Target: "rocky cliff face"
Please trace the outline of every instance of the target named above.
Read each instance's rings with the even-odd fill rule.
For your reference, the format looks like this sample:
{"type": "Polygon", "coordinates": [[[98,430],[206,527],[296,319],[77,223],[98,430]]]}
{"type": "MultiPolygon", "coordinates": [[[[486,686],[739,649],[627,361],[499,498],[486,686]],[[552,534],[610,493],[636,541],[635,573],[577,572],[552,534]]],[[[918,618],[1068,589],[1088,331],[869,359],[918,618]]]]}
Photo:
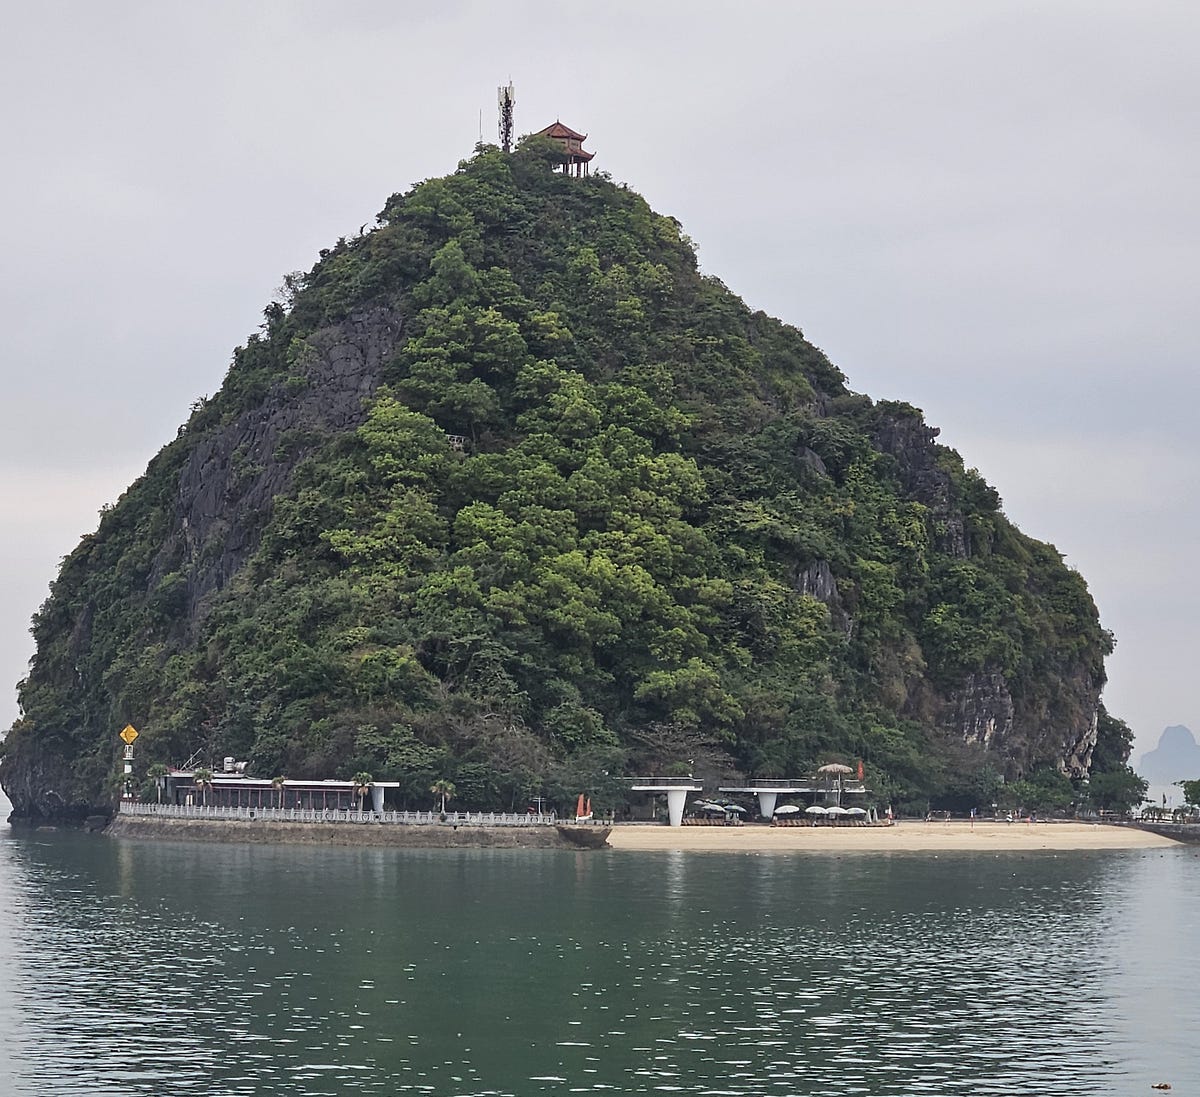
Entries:
{"type": "Polygon", "coordinates": [[[95,814],[109,814],[113,806],[112,795],[97,794],[95,780],[104,781],[105,770],[83,764],[71,753],[63,753],[59,744],[44,743],[38,751],[24,750],[14,755],[4,766],[4,791],[13,806],[11,820],[37,824],[47,822],[63,823],[74,826],[82,826],[88,817],[95,814]]]}
{"type": "Polygon", "coordinates": [[[271,387],[262,403],[197,440],[179,474],[171,532],[156,557],[149,582],[155,587],[167,573],[181,572],[186,576],[187,620],[194,626],[202,617],[201,607],[208,596],[224,588],[253,554],[275,498],[288,488],[295,466],[332,436],[353,431],[364,420],[368,403],[379,385],[385,365],[395,353],[402,334],[401,314],[392,306],[380,305],[355,312],[341,323],[319,329],[291,349],[289,375],[271,387]]]}
{"type": "Polygon", "coordinates": [[[989,750],[996,750],[1009,744],[1014,726],[1014,703],[1003,675],[994,671],[989,673],[971,674],[950,700],[948,726],[967,743],[989,750]]]}
{"type": "MultiPolygon", "coordinates": [[[[192,638],[200,632],[210,603],[240,573],[257,548],[275,499],[287,491],[298,464],[332,437],[352,431],[364,421],[370,401],[402,337],[402,314],[393,305],[379,304],[357,311],[341,323],[316,329],[296,350],[288,377],[272,385],[257,405],[221,424],[180,439],[188,448],[180,469],[170,477],[169,504],[165,498],[161,518],[165,532],[144,580],[146,593],[159,599],[174,631],[192,638]]],[[[82,754],[73,735],[45,736],[35,741],[21,737],[19,722],[1,773],[17,819],[81,822],[91,814],[110,811],[116,789],[111,777],[111,747],[82,754]]],[[[63,690],[75,692],[87,685],[79,668],[87,661],[95,616],[106,608],[89,598],[72,611],[65,659],[56,666],[46,659],[39,669],[63,690]]],[[[80,713],[70,722],[77,726],[84,716],[80,713]]]]}
{"type": "Polygon", "coordinates": [[[952,502],[952,481],[947,471],[939,466],[936,442],[941,428],[927,426],[919,412],[904,405],[902,414],[886,414],[879,419],[872,434],[872,442],[879,450],[895,459],[901,483],[906,496],[926,506],[934,520],[940,548],[950,556],[964,559],[972,555],[972,546],[966,530],[963,514],[952,502]]]}
{"type": "Polygon", "coordinates": [[[1064,692],[1052,709],[1044,705],[1015,702],[1005,678],[999,671],[969,675],[963,684],[949,693],[942,709],[941,725],[945,732],[994,756],[1009,779],[1022,778],[1041,764],[1051,763],[1069,778],[1087,777],[1097,734],[1097,719],[1104,680],[1095,678],[1082,666],[1064,680],[1064,692]],[[1046,736],[1049,726],[1059,730],[1056,736],[1046,736]]]}
{"type": "MultiPolygon", "coordinates": [[[[932,718],[945,735],[981,749],[997,759],[1008,778],[1020,778],[1039,765],[1050,763],[1071,778],[1087,777],[1096,740],[1097,718],[1106,678],[1093,650],[1065,658],[1053,697],[1039,690],[1019,690],[1015,698],[1010,675],[993,665],[965,674],[961,680],[931,696],[926,682],[915,691],[927,716],[932,718]]],[[[889,405],[872,430],[872,444],[896,461],[897,475],[906,496],[928,508],[941,550],[953,559],[966,560],[992,554],[995,530],[978,524],[972,529],[954,492],[952,476],[940,462],[937,428],[927,426],[919,412],[905,405],[889,405]]],[[[980,482],[977,488],[1000,504],[993,490],[980,482]]]]}

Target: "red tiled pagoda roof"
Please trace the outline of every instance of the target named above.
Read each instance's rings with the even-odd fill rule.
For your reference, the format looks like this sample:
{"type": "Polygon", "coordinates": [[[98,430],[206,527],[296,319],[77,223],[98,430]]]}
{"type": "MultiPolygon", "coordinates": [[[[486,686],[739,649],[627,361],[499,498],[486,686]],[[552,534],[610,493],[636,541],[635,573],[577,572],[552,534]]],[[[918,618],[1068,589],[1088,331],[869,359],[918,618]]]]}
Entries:
{"type": "Polygon", "coordinates": [[[560,121],[556,120],[556,122],[538,132],[537,134],[559,139],[572,138],[582,141],[586,140],[587,135],[581,134],[564,125],[560,121]]]}

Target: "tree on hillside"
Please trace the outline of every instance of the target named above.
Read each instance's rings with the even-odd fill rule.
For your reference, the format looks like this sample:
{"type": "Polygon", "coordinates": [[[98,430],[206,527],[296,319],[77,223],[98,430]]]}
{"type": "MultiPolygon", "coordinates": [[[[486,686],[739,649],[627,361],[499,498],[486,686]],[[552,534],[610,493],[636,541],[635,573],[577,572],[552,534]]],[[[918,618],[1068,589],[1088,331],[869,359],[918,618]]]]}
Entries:
{"type": "Polygon", "coordinates": [[[373,783],[373,778],[371,774],[363,771],[354,774],[351,780],[355,787],[354,792],[359,802],[358,811],[362,813],[365,798],[371,790],[373,783]]]}
{"type": "Polygon", "coordinates": [[[1132,749],[1134,733],[1125,721],[1113,716],[1101,705],[1098,712],[1096,741],[1091,760],[1091,774],[1118,770],[1126,766],[1132,749]]]}
{"type": "Polygon", "coordinates": [[[165,780],[170,771],[166,765],[162,763],[154,763],[148,767],[146,775],[155,782],[157,801],[161,805],[163,792],[165,785],[165,780]]]}
{"type": "Polygon", "coordinates": [[[204,768],[196,770],[193,777],[194,784],[201,797],[201,801],[202,805],[206,805],[208,792],[213,788],[213,773],[210,769],[204,768]]]}
{"type": "Polygon", "coordinates": [[[1090,779],[1088,785],[1088,797],[1091,804],[1098,809],[1113,811],[1122,814],[1127,813],[1145,800],[1148,786],[1146,781],[1138,775],[1128,766],[1121,766],[1104,772],[1095,773],[1090,779]]]}
{"type": "Polygon", "coordinates": [[[436,797],[440,797],[441,801],[440,813],[445,814],[447,801],[453,797],[457,791],[455,784],[447,779],[443,779],[436,780],[430,788],[430,792],[436,797]]]}
{"type": "Polygon", "coordinates": [[[1200,779],[1179,781],[1175,783],[1183,790],[1185,802],[1190,805],[1200,807],[1200,779]]]}
{"type": "Polygon", "coordinates": [[[1069,779],[1052,767],[1044,767],[1035,771],[1025,779],[1011,782],[1005,785],[1000,792],[1000,801],[1004,806],[1033,811],[1064,811],[1070,808],[1076,797],[1076,792],[1069,779]]]}

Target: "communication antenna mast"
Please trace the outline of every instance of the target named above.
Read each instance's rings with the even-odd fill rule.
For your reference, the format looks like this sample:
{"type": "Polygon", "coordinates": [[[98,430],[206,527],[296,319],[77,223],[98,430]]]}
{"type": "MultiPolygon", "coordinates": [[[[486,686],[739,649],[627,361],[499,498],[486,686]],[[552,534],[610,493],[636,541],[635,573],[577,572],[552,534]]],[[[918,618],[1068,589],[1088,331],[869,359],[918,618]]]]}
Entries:
{"type": "Polygon", "coordinates": [[[499,132],[501,147],[505,153],[510,153],[512,148],[514,117],[514,111],[516,100],[514,87],[510,79],[509,85],[498,88],[499,117],[499,132]]]}

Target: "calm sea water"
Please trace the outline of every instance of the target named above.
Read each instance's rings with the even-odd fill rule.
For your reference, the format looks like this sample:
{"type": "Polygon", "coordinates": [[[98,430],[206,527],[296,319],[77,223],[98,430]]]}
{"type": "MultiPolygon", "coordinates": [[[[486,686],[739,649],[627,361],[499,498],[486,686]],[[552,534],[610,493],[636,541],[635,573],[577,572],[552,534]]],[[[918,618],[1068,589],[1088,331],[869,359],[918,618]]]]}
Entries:
{"type": "Polygon", "coordinates": [[[1170,1081],[1176,1095],[1200,1094],[1200,854],[1196,849],[1075,855],[884,855],[828,856],[634,854],[536,851],[404,851],[127,842],[66,832],[12,833],[0,824],[0,1094],[207,1095],[680,1093],[720,1097],[755,1094],[1149,1094],[1152,1082],[1170,1081]]]}

